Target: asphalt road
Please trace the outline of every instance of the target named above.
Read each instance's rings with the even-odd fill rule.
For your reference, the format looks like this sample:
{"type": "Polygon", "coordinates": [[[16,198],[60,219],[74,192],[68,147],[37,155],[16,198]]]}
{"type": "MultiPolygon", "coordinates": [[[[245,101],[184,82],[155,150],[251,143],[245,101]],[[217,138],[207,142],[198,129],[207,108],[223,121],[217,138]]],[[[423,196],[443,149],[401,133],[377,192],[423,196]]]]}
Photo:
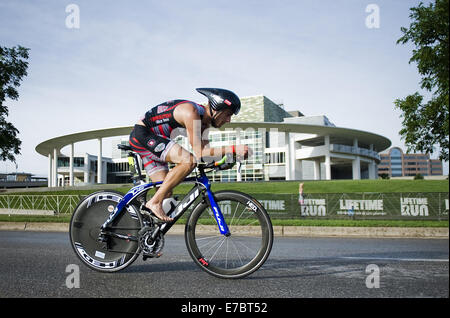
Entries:
{"type": "Polygon", "coordinates": [[[343,297],[347,298],[406,297],[449,297],[449,239],[370,239],[348,238],[276,238],[271,255],[263,267],[249,277],[238,280],[224,280],[213,277],[202,271],[193,263],[186,249],[183,236],[167,235],[162,258],[143,261],[141,257],[124,271],[110,274],[100,273],[88,268],[79,261],[72,250],[67,233],[55,233],[0,231],[0,297],[171,297],[265,298],[343,297]],[[79,286],[67,287],[66,279],[74,273],[74,268],[79,268],[79,286]]]}

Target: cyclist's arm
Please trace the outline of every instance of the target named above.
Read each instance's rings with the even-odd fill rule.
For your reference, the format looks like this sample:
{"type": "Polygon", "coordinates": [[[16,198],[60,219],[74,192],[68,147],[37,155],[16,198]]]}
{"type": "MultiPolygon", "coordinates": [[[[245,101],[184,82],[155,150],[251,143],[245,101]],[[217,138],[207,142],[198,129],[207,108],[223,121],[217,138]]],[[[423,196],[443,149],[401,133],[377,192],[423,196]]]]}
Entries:
{"type": "Polygon", "coordinates": [[[182,123],[185,127],[188,139],[192,147],[194,155],[199,159],[202,157],[212,157],[216,159],[220,159],[222,157],[227,153],[230,153],[234,151],[234,146],[216,147],[212,148],[209,144],[208,135],[206,134],[202,135],[201,122],[201,118],[197,112],[191,104],[186,104],[186,106],[181,104],[179,110],[184,112],[177,112],[178,117],[183,118],[182,123]]]}
{"type": "Polygon", "coordinates": [[[208,135],[208,131],[206,130],[202,135],[202,157],[210,157],[216,160],[218,160],[222,158],[225,154],[229,153],[233,153],[235,152],[235,148],[234,146],[214,147],[210,147],[208,135]]]}

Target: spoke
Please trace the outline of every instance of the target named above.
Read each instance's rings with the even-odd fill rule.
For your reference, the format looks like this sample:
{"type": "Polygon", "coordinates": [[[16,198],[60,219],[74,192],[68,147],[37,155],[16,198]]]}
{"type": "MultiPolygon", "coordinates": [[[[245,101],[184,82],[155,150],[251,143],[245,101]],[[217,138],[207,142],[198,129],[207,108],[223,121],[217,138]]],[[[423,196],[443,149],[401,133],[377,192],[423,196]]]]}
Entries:
{"type": "Polygon", "coordinates": [[[234,239],[230,241],[234,248],[239,259],[241,267],[243,264],[244,266],[244,261],[242,259],[240,255],[239,250],[236,245],[234,241],[234,239]]]}
{"type": "MultiPolygon", "coordinates": [[[[244,208],[236,221],[236,224],[239,224],[240,219],[245,210],[245,205],[244,208]]],[[[237,213],[233,214],[236,215],[236,214],[237,213]]],[[[237,211],[237,208],[236,209],[237,211]]]]}
{"type": "Polygon", "coordinates": [[[222,241],[219,247],[218,246],[215,252],[211,257],[209,260],[212,261],[217,253],[217,252],[223,244],[225,242],[226,238],[225,236],[224,236],[222,241]]]}
{"type": "MultiPolygon", "coordinates": [[[[245,248],[249,251],[250,251],[250,254],[256,254],[258,249],[260,248],[258,244],[256,242],[253,244],[257,244],[258,247],[257,248],[255,252],[255,248],[251,248],[247,245],[242,242],[241,240],[237,240],[236,237],[235,237],[233,241],[236,245],[240,244],[241,246],[245,248]]],[[[254,242],[250,242],[248,243],[252,243],[254,242]]]]}
{"type": "Polygon", "coordinates": [[[207,239],[219,238],[222,236],[216,235],[212,236],[204,237],[200,238],[196,238],[196,241],[199,241],[207,239]]]}
{"type": "Polygon", "coordinates": [[[236,211],[240,203],[239,201],[238,204],[236,206],[235,210],[233,214],[232,219],[230,222],[230,226],[232,226],[234,218],[235,214],[236,216],[236,211]]]}
{"type": "Polygon", "coordinates": [[[216,236],[214,237],[210,237],[210,240],[209,240],[204,244],[200,246],[197,247],[200,249],[206,248],[206,247],[211,245],[212,244],[213,244],[211,248],[215,246],[213,245],[217,245],[217,242],[220,242],[221,238],[220,236],[216,236]]]}
{"type": "Polygon", "coordinates": [[[225,268],[228,268],[228,244],[229,240],[227,238],[226,243],[226,247],[225,262],[225,268]]]}

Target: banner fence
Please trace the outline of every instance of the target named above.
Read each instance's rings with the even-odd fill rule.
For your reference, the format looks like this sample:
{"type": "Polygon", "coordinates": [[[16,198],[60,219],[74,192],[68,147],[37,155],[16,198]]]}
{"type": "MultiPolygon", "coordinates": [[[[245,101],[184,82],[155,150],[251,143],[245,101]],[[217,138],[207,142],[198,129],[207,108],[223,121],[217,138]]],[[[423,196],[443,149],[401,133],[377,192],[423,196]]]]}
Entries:
{"type": "MultiPolygon", "coordinates": [[[[449,208],[449,192],[439,193],[348,193],[306,194],[301,205],[296,194],[288,194],[258,193],[252,194],[265,208],[272,218],[281,219],[312,218],[321,219],[412,219],[448,220],[449,208]]],[[[82,197],[77,195],[0,195],[0,210],[13,210],[17,213],[21,210],[51,210],[58,214],[72,213],[82,197]]],[[[221,208],[226,210],[226,205],[221,208]]]]}
{"type": "Polygon", "coordinates": [[[260,201],[273,218],[298,218],[302,217],[313,218],[322,218],[337,219],[341,218],[364,219],[415,219],[448,220],[449,208],[449,192],[443,193],[342,193],[320,194],[308,194],[304,195],[303,204],[300,204],[298,195],[288,194],[254,194],[254,197],[260,201]]]}

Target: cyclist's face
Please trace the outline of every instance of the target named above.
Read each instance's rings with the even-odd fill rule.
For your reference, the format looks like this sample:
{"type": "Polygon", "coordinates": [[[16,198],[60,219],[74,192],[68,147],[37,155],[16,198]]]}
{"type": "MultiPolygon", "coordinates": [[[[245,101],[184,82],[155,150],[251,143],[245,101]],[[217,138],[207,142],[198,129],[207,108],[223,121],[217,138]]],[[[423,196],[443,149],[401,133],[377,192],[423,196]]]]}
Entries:
{"type": "Polygon", "coordinates": [[[232,110],[228,109],[227,109],[217,113],[217,116],[215,118],[215,123],[217,127],[218,128],[219,128],[225,124],[230,122],[233,114],[232,110]]]}

